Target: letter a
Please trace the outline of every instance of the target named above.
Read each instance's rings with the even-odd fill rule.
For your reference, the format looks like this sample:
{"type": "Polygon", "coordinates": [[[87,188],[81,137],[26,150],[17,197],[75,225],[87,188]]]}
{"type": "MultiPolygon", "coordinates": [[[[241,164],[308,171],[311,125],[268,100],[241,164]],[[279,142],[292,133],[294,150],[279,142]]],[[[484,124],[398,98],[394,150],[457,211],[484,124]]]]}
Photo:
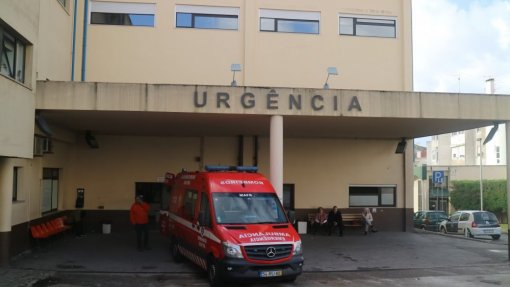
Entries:
{"type": "Polygon", "coordinates": [[[348,111],[351,111],[353,109],[357,109],[358,111],[362,111],[362,109],[358,99],[357,96],[354,96],[351,100],[350,104],[348,108],[348,111]]]}

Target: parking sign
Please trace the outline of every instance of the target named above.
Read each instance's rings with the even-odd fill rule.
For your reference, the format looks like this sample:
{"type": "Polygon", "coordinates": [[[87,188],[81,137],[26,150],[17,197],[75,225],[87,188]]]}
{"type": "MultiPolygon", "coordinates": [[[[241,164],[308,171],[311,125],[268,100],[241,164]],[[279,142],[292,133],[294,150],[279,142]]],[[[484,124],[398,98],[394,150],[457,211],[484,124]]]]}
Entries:
{"type": "Polygon", "coordinates": [[[444,171],[433,171],[433,179],[432,179],[434,184],[443,184],[444,182],[444,171]]]}

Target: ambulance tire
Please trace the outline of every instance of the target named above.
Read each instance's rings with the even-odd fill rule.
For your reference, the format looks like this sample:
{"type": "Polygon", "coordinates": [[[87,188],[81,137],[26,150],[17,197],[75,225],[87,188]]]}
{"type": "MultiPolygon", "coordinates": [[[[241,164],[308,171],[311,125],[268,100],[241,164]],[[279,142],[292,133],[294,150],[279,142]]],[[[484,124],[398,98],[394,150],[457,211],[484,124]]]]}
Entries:
{"type": "Polygon", "coordinates": [[[175,263],[180,263],[183,261],[183,257],[179,250],[178,245],[179,244],[174,241],[176,240],[172,240],[172,242],[170,245],[170,252],[173,259],[175,263]]]}
{"type": "Polygon", "coordinates": [[[225,286],[220,274],[218,272],[218,266],[217,262],[214,258],[210,257],[209,256],[207,268],[208,278],[209,283],[211,287],[218,287],[225,286]]]}

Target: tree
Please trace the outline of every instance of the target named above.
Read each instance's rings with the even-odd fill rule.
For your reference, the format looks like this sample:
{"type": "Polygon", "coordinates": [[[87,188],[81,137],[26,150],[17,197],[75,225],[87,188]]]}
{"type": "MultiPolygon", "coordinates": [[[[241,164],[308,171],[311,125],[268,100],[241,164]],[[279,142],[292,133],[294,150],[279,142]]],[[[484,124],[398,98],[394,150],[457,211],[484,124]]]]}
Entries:
{"type": "MultiPolygon", "coordinates": [[[[455,209],[460,210],[480,210],[480,185],[479,181],[463,180],[461,181],[452,181],[452,190],[450,193],[450,202],[455,209]]],[[[506,222],[507,206],[507,201],[506,180],[484,180],[483,185],[484,193],[483,191],[484,210],[490,211],[496,214],[500,220],[506,222]]]]}

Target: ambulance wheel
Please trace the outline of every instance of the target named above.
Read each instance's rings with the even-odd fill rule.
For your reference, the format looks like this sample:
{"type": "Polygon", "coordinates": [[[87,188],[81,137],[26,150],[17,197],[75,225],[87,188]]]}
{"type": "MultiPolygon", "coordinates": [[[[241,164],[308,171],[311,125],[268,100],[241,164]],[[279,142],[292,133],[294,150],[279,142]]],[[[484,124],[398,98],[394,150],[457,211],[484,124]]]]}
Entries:
{"type": "Polygon", "coordinates": [[[224,283],[219,273],[217,261],[213,258],[209,258],[208,263],[207,270],[209,283],[211,287],[217,287],[224,286],[224,283]]]}
{"type": "Polygon", "coordinates": [[[179,250],[178,245],[175,241],[176,240],[172,240],[172,242],[170,246],[170,250],[172,258],[173,258],[174,262],[179,263],[183,261],[183,257],[179,250]]]}

